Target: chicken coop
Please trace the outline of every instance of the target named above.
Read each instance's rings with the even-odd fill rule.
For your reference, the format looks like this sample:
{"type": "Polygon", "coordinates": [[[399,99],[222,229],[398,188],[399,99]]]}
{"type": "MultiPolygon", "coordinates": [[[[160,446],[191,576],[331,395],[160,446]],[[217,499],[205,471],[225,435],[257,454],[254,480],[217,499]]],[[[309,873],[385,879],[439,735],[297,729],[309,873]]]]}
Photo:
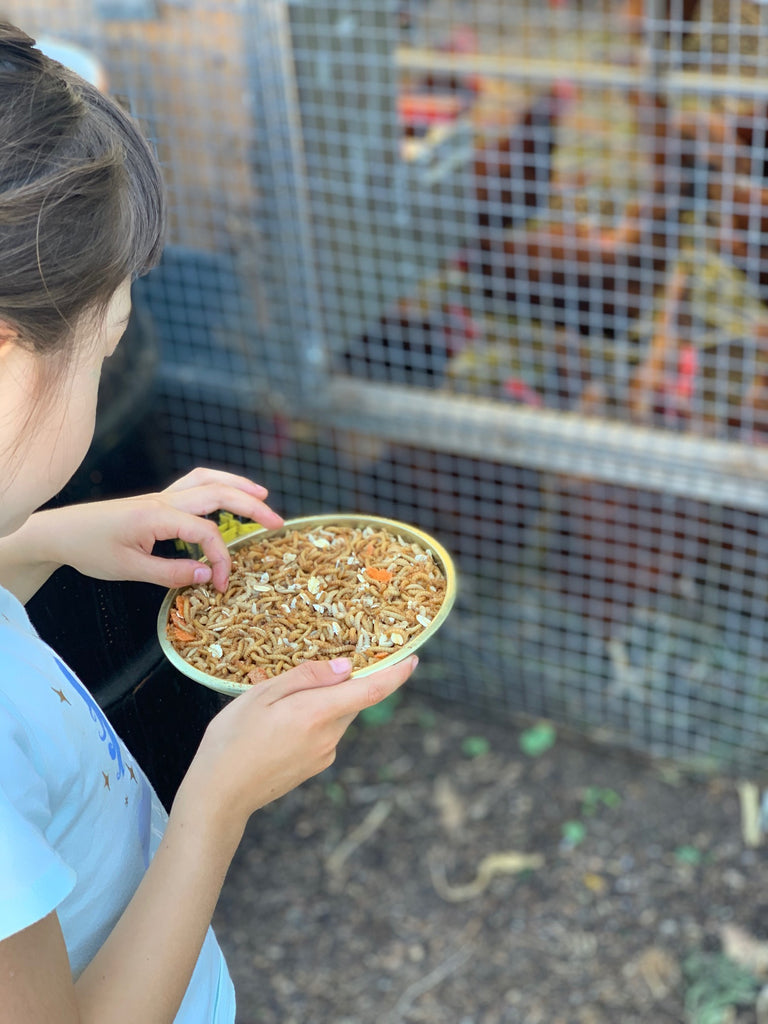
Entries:
{"type": "Polygon", "coordinates": [[[768,5],[748,0],[73,0],[2,0],[3,11],[33,35],[82,47],[98,61],[108,87],[144,124],[164,164],[172,212],[162,265],[135,285],[135,301],[152,320],[159,343],[153,395],[170,473],[206,463],[248,473],[269,487],[273,505],[286,516],[345,510],[390,516],[428,530],[453,553],[459,573],[458,602],[446,626],[426,647],[412,686],[485,715],[545,717],[593,737],[699,767],[750,771],[768,750],[768,5]]]}

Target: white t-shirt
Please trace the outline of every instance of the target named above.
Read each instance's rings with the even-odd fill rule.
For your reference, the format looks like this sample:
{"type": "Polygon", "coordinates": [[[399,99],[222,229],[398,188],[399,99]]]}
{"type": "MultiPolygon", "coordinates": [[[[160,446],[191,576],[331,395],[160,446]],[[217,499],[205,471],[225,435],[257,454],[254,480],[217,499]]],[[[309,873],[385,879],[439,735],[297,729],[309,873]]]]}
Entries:
{"type": "MultiPolygon", "coordinates": [[[[160,841],[168,817],[151,786],[85,686],[36,633],[20,601],[0,587],[0,941],[57,911],[75,979],[82,971],[105,940],[136,889],[160,841]]],[[[210,928],[175,1024],[232,1024],[235,1017],[234,991],[222,953],[210,928]]]]}

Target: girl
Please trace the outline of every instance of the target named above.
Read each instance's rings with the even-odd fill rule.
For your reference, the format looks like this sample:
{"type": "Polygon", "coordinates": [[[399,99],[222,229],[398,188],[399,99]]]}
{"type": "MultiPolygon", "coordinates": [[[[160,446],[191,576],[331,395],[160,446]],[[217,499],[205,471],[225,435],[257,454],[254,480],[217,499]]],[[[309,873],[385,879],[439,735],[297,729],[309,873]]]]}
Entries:
{"type": "Polygon", "coordinates": [[[92,438],[100,368],[119,342],[130,312],[130,280],[157,262],[163,233],[164,201],[159,170],[150,149],[128,117],[104,95],[36,50],[30,37],[0,21],[0,707],[0,1023],[5,1024],[233,1024],[235,1009],[231,982],[209,924],[223,880],[250,814],[332,763],[339,738],[358,711],[395,691],[415,668],[415,659],[362,680],[351,680],[348,660],[309,663],[261,685],[230,703],[210,724],[167,817],[147,781],[81,682],[35,633],[22,605],[63,563],[98,578],[142,580],[169,587],[210,580],[222,591],[231,565],[217,528],[203,515],[224,508],[274,528],[282,521],[265,503],[267,490],[239,476],[200,468],[159,494],[34,512],[61,488],[82,460],[92,438]],[[200,544],[210,563],[152,557],[154,542],[173,537],[200,544]]]}

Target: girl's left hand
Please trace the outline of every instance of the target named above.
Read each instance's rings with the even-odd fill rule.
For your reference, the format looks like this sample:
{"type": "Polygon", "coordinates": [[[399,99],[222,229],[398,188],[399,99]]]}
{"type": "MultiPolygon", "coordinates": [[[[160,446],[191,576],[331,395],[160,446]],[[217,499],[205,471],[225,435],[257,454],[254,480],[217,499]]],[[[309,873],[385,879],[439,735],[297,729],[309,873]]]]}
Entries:
{"type": "Polygon", "coordinates": [[[64,507],[37,514],[50,519],[48,533],[54,561],[72,566],[82,573],[99,579],[144,581],[170,588],[211,581],[219,591],[226,590],[230,569],[230,555],[216,523],[201,517],[218,510],[226,510],[272,529],[281,526],[283,519],[263,502],[268,493],[266,489],[244,477],[223,471],[197,468],[159,493],[64,507]],[[173,539],[200,545],[210,565],[191,559],[162,558],[151,554],[157,542],[173,539]]]}

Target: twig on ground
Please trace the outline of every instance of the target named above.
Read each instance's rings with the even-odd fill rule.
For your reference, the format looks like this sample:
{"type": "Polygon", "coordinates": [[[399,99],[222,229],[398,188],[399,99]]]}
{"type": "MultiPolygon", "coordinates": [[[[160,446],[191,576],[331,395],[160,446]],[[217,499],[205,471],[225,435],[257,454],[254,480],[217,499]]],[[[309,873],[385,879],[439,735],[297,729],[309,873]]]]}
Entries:
{"type": "Polygon", "coordinates": [[[419,998],[436,987],[462,967],[472,956],[475,950],[472,944],[472,940],[480,929],[480,924],[478,921],[470,930],[465,942],[454,952],[432,970],[406,987],[385,1019],[381,1024],[401,1024],[404,1016],[419,998]]]}
{"type": "Polygon", "coordinates": [[[373,806],[361,823],[351,830],[349,834],[336,846],[326,859],[326,868],[330,874],[337,874],[354,851],[375,834],[389,815],[393,806],[391,801],[381,799],[373,806]]]}

